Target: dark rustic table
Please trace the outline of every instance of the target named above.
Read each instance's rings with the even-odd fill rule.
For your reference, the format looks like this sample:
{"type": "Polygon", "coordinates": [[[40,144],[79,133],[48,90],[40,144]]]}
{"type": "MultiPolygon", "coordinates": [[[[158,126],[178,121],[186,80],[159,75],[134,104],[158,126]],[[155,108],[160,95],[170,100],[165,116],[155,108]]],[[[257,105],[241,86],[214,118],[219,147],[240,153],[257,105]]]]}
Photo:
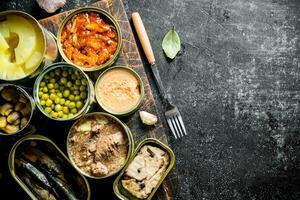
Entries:
{"type": "MultiPolygon", "coordinates": [[[[175,0],[171,1],[153,0],[124,0],[129,15],[134,11],[140,12],[151,40],[161,75],[169,96],[180,109],[186,125],[188,136],[176,141],[170,134],[169,141],[176,155],[176,166],[179,179],[174,199],[210,199],[214,200],[221,199],[288,199],[300,199],[300,112],[299,108],[300,98],[300,47],[299,43],[300,29],[300,0],[175,0]],[[161,42],[164,35],[174,24],[182,40],[182,52],[173,62],[166,60],[161,48],[161,42]]],[[[34,0],[7,0],[0,2],[0,10],[17,9],[27,11],[39,19],[50,15],[40,10],[34,0]]],[[[79,4],[84,5],[93,1],[70,0],[62,10],[67,10],[79,4]]],[[[158,106],[162,110],[155,86],[150,78],[158,106]]],[[[1,188],[0,191],[8,191],[13,188],[16,192],[20,192],[12,181],[11,188],[1,188]]],[[[148,69],[148,77],[151,77],[148,69]]]]}

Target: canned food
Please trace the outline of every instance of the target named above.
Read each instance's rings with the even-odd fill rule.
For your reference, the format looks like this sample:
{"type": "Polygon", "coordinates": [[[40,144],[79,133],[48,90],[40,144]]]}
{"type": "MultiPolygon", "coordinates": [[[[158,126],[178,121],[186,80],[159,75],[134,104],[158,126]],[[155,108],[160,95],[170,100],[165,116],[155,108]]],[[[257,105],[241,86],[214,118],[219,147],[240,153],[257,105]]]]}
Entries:
{"type": "Polygon", "coordinates": [[[115,62],[122,46],[122,35],[120,27],[116,19],[108,12],[102,9],[94,7],[84,7],[76,10],[68,15],[59,26],[57,37],[58,39],[58,49],[64,60],[75,65],[84,71],[94,71],[102,69],[111,65],[115,62]]]}
{"type": "Polygon", "coordinates": [[[113,186],[114,192],[118,198],[123,200],[136,199],[145,199],[150,200],[153,196],[159,187],[174,165],[175,159],[173,151],[167,146],[158,140],[153,138],[147,138],[142,141],[138,146],[129,160],[126,165],[115,180],[113,186]]]}
{"type": "Polygon", "coordinates": [[[83,176],[74,169],[68,159],[61,150],[57,147],[53,141],[41,135],[28,135],[17,141],[10,151],[8,162],[9,169],[13,178],[33,200],[60,199],[82,199],[89,200],[91,195],[89,183],[87,181],[83,176]]]}
{"type": "Polygon", "coordinates": [[[93,84],[89,77],[81,70],[75,66],[71,64],[65,63],[56,63],[49,66],[44,70],[40,74],[35,81],[33,95],[38,108],[44,115],[54,120],[61,121],[74,120],[87,113],[91,110],[92,106],[95,101],[94,89],[93,84]]]}
{"type": "Polygon", "coordinates": [[[56,41],[54,35],[49,32],[40,25],[39,22],[30,15],[22,11],[10,10],[8,11],[0,12],[0,69],[0,80],[24,83],[30,79],[36,77],[45,65],[56,61],[59,57],[56,41]]]}
{"type": "Polygon", "coordinates": [[[103,72],[98,78],[95,85],[95,89],[96,99],[101,108],[105,111],[118,116],[125,116],[131,114],[137,110],[141,104],[144,97],[144,85],[142,80],[138,73],[132,69],[127,67],[120,66],[116,66],[108,69],[103,72]]]}
{"type": "Polygon", "coordinates": [[[101,179],[112,176],[119,172],[127,162],[133,151],[134,145],[133,137],[129,129],[125,124],[115,117],[107,113],[96,112],[94,113],[90,113],[83,116],[74,123],[69,132],[67,139],[67,150],[70,161],[80,173],[90,178],[101,179]]]}
{"type": "Polygon", "coordinates": [[[32,133],[35,129],[30,123],[35,111],[35,104],[33,98],[21,87],[16,85],[10,84],[0,84],[0,103],[1,101],[0,110],[0,135],[4,136],[21,135],[32,133]]]}

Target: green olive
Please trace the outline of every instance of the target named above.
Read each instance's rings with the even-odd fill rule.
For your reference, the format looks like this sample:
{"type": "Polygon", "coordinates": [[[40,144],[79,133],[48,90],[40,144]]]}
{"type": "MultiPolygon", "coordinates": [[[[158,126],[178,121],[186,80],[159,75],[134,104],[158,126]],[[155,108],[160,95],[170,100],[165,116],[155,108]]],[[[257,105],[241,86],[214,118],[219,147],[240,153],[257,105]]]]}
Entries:
{"type": "Polygon", "coordinates": [[[68,116],[68,118],[71,118],[75,115],[73,113],[69,113],[68,116]]]}
{"type": "Polygon", "coordinates": [[[55,89],[58,89],[59,88],[59,84],[57,83],[55,83],[54,86],[55,89]]]}
{"type": "Polygon", "coordinates": [[[68,115],[67,114],[63,114],[62,118],[66,119],[67,117],[68,119],[68,115]]]}
{"type": "Polygon", "coordinates": [[[59,93],[58,91],[57,96],[61,98],[63,97],[63,94],[60,92],[59,93]]]}

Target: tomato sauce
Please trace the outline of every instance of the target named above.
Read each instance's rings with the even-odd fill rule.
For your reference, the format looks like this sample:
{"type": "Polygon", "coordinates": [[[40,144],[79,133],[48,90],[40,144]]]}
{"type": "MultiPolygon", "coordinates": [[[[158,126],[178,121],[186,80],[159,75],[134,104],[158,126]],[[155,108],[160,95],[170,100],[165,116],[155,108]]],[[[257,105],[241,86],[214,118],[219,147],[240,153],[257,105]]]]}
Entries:
{"type": "Polygon", "coordinates": [[[75,15],[66,23],[61,33],[61,42],[62,48],[67,58],[75,64],[82,67],[89,68],[95,67],[105,63],[113,56],[117,48],[118,44],[118,35],[115,27],[105,19],[101,17],[98,13],[94,12],[84,12],[75,15]]]}

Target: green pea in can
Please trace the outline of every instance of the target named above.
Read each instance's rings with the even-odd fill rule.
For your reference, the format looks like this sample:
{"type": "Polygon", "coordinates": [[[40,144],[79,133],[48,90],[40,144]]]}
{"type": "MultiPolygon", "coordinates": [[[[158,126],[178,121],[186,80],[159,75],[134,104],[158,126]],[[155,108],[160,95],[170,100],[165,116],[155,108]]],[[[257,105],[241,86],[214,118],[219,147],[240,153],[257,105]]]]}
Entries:
{"type": "Polygon", "coordinates": [[[63,62],[49,65],[43,70],[37,78],[34,85],[33,92],[34,99],[37,106],[40,111],[47,117],[54,120],[61,121],[65,121],[74,120],[89,112],[92,108],[95,101],[94,87],[91,80],[82,70],[71,64],[63,62]]]}

